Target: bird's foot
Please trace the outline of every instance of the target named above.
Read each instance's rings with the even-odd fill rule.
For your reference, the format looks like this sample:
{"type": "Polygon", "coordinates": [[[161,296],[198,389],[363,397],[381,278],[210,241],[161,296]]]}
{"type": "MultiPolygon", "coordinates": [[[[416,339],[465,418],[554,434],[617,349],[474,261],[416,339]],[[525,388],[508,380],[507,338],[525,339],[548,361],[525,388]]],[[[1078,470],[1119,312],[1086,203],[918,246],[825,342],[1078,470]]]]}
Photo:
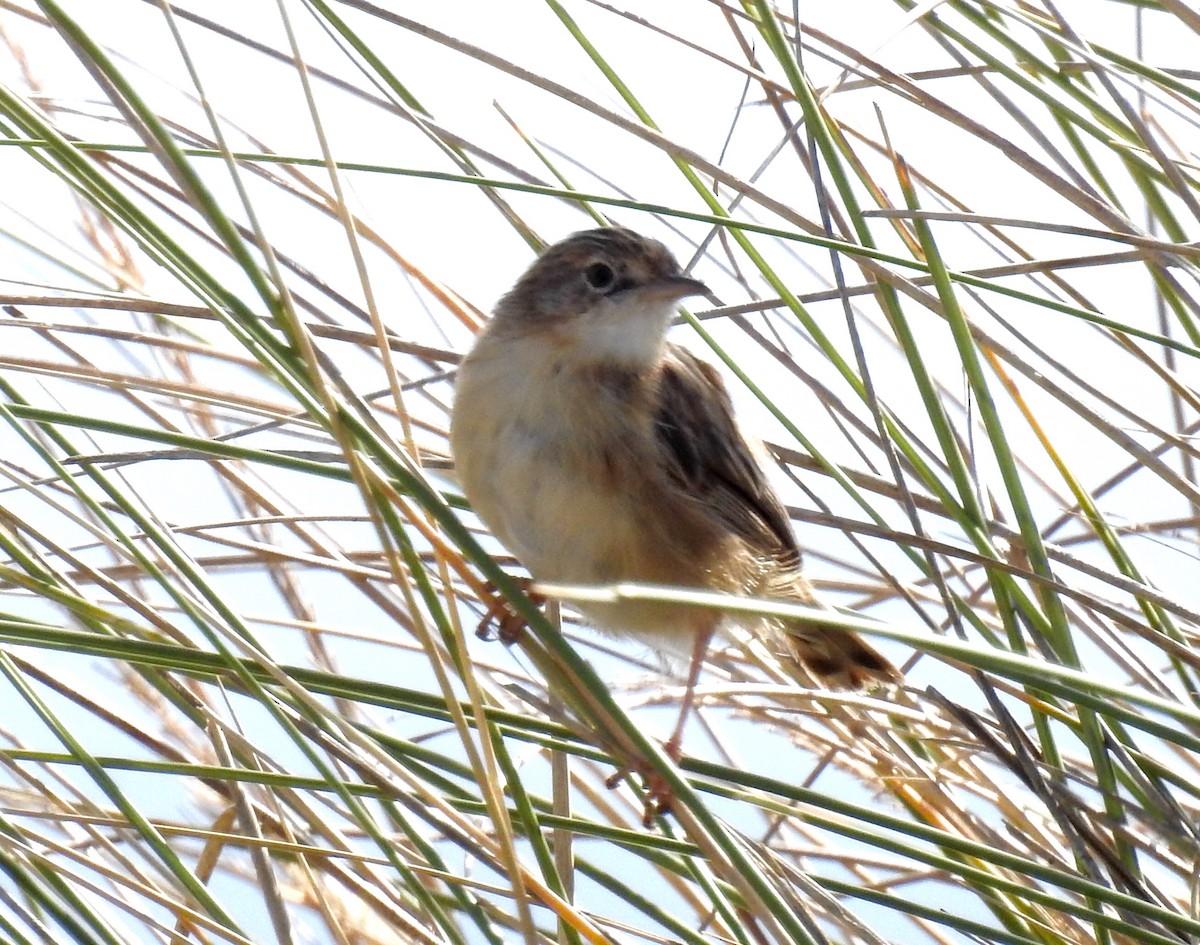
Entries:
{"type": "MultiPolygon", "coordinates": [[[[607,788],[614,790],[631,770],[642,777],[645,788],[643,822],[645,828],[650,828],[657,817],[670,815],[676,799],[666,779],[652,766],[643,760],[639,760],[631,764],[620,768],[607,778],[605,783],[607,788]]],[[[672,761],[678,763],[683,756],[677,740],[673,737],[663,744],[664,751],[672,761]]]]}
{"type": "MultiPolygon", "coordinates": [[[[493,626],[496,632],[494,636],[507,645],[511,645],[517,641],[527,625],[527,621],[497,589],[493,582],[487,581],[484,588],[489,598],[488,607],[476,630],[476,637],[485,640],[493,639],[493,626]]],[[[511,578],[536,606],[540,607],[547,601],[546,597],[533,591],[533,579],[526,577],[511,578]]]]}

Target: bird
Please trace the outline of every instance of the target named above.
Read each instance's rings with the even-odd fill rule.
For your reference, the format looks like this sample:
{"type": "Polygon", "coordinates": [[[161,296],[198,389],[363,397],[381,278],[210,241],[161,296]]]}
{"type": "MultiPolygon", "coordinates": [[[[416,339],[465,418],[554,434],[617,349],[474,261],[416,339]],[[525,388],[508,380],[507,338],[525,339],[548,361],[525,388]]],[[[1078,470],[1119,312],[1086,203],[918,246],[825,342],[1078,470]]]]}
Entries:
{"type": "MultiPolygon", "coordinates": [[[[802,569],[802,558],[788,515],[736,420],[731,399],[717,369],[666,336],[681,299],[710,294],[704,283],[686,275],[665,245],[625,228],[612,226],[574,233],[546,249],[503,297],[458,368],[451,424],[451,448],[458,481],[476,515],[539,583],[598,585],[635,582],[771,598],[822,607],[802,569]]],[[[709,642],[729,616],[709,607],[627,599],[578,604],[584,617],[604,632],[636,638],[656,650],[691,654],[679,723],[665,746],[676,758],[709,642]]],[[[807,621],[776,624],[784,651],[823,687],[854,688],[896,681],[900,674],[888,659],[852,632],[807,621]]]]}

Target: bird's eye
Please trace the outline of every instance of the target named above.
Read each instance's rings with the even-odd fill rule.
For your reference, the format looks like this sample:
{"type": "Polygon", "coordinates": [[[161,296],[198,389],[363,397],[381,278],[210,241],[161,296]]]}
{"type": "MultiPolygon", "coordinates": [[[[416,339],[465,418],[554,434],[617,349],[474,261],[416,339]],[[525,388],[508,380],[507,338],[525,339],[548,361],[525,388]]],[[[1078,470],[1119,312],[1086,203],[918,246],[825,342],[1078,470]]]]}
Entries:
{"type": "Polygon", "coordinates": [[[589,286],[597,290],[607,290],[612,286],[615,280],[614,270],[608,265],[602,262],[595,262],[586,268],[584,276],[589,286]]]}

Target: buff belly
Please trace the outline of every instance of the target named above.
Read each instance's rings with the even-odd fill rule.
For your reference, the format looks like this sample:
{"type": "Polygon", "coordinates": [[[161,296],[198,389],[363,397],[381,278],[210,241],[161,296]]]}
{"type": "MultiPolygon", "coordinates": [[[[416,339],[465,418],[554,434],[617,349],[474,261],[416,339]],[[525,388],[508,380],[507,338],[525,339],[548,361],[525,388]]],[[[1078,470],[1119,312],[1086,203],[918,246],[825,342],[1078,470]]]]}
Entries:
{"type": "MultiPolygon", "coordinates": [[[[494,363],[484,346],[460,378],[452,435],[460,481],[477,514],[539,582],[591,585],[629,581],[700,588],[729,588],[729,579],[711,572],[705,555],[682,559],[670,549],[705,547],[706,542],[678,542],[679,530],[712,532],[707,544],[714,552],[729,536],[690,509],[664,507],[662,502],[644,502],[639,493],[659,463],[652,431],[632,431],[624,424],[619,438],[601,419],[612,414],[574,401],[570,383],[557,378],[557,397],[535,401],[495,391],[497,385],[510,385],[530,376],[508,364],[494,363]]],[[[695,632],[710,628],[720,617],[715,610],[624,600],[614,604],[585,604],[583,614],[604,631],[685,644],[695,632]]],[[[529,364],[529,370],[545,370],[544,362],[529,364]]]]}

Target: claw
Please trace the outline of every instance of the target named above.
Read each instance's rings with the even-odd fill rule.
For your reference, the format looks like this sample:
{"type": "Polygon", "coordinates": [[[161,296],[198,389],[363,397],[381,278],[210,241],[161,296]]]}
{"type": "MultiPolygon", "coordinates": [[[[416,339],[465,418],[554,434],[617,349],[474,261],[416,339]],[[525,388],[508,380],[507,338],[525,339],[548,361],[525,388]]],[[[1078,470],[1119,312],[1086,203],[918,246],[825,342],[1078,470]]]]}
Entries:
{"type": "Polygon", "coordinates": [[[670,815],[674,805],[675,799],[668,785],[663,777],[655,771],[643,776],[645,780],[646,795],[644,801],[643,827],[649,829],[657,817],[670,815]]]}
{"type": "MultiPolygon", "coordinates": [[[[493,639],[492,628],[494,624],[497,631],[495,635],[503,644],[511,645],[519,639],[527,624],[526,619],[502,596],[498,592],[493,582],[487,581],[484,588],[490,597],[488,608],[476,629],[476,635],[479,639],[488,640],[493,639]]],[[[513,577],[514,581],[537,606],[542,606],[547,601],[545,596],[532,591],[533,579],[525,577],[513,577]]]]}
{"type": "MultiPolygon", "coordinates": [[[[675,798],[666,780],[659,772],[643,761],[639,761],[630,766],[624,766],[618,769],[605,780],[606,787],[611,790],[616,788],[632,770],[642,777],[645,788],[643,826],[649,830],[656,817],[669,815],[673,809],[675,798]]],[[[683,755],[679,746],[673,738],[663,744],[664,751],[672,761],[678,763],[683,755]]]]}

